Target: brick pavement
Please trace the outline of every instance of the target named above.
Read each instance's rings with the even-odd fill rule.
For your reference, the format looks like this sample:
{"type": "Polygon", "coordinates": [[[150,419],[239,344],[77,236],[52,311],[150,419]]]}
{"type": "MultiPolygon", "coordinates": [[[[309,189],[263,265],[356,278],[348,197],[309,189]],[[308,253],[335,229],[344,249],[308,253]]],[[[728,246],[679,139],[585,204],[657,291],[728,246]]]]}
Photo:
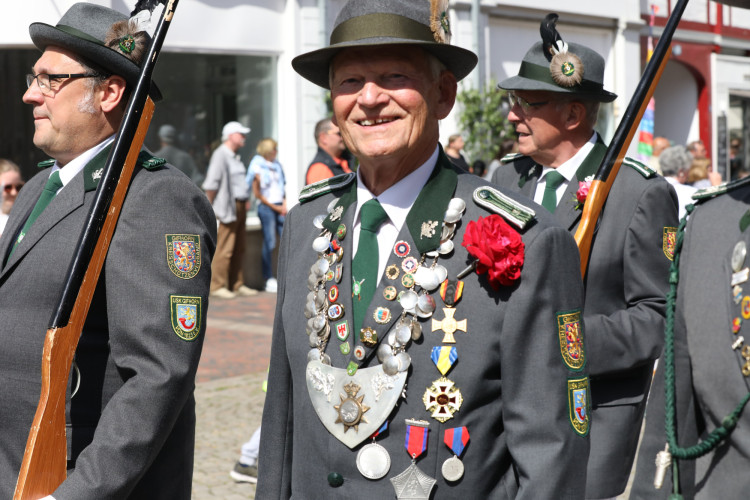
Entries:
{"type": "Polygon", "coordinates": [[[241,445],[249,438],[260,423],[264,399],[261,384],[265,378],[269,360],[272,324],[276,300],[276,294],[262,292],[255,296],[226,300],[211,300],[208,310],[207,328],[202,357],[198,369],[196,391],[197,416],[195,461],[193,481],[193,500],[242,500],[255,498],[255,485],[234,482],[228,474],[238,457],[241,445]]]}

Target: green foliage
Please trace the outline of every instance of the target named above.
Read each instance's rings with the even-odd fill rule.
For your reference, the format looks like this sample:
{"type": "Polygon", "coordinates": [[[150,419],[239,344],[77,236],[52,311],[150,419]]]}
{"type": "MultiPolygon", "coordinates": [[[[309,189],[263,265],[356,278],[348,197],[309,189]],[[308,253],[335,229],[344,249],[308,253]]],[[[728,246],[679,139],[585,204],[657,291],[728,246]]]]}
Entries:
{"type": "Polygon", "coordinates": [[[488,163],[496,156],[502,140],[514,136],[514,129],[507,119],[508,108],[506,96],[506,91],[497,88],[497,82],[492,78],[484,90],[471,89],[461,90],[456,97],[459,104],[459,125],[464,135],[466,152],[472,160],[480,159],[488,163]]]}

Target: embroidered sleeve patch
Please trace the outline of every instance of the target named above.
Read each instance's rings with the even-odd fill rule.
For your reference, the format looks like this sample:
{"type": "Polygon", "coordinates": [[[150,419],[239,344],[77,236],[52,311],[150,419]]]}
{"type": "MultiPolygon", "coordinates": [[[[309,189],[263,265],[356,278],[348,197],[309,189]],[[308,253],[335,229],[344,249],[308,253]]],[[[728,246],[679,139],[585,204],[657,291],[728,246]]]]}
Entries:
{"type": "Polygon", "coordinates": [[[177,336],[186,341],[192,341],[196,339],[200,332],[200,327],[202,319],[202,301],[201,297],[191,296],[184,296],[170,295],[170,314],[172,327],[177,336]]]}
{"type": "Polygon", "coordinates": [[[674,256],[676,244],[676,239],[677,227],[663,227],[663,251],[665,255],[670,261],[674,260],[674,256]]]}
{"type": "Polygon", "coordinates": [[[580,308],[575,310],[566,312],[560,312],[556,314],[558,330],[559,343],[562,357],[565,365],[570,369],[574,371],[579,371],[584,367],[586,359],[584,347],[582,321],[580,308]]]}
{"type": "Polygon", "coordinates": [[[590,426],[590,408],[589,381],[587,377],[577,379],[569,379],[567,382],[569,417],[570,422],[575,432],[581,436],[587,436],[590,426]]]}
{"type": "Polygon", "coordinates": [[[170,269],[177,277],[184,279],[191,279],[197,275],[201,266],[201,255],[200,236],[188,234],[166,234],[167,263],[170,269]]]}

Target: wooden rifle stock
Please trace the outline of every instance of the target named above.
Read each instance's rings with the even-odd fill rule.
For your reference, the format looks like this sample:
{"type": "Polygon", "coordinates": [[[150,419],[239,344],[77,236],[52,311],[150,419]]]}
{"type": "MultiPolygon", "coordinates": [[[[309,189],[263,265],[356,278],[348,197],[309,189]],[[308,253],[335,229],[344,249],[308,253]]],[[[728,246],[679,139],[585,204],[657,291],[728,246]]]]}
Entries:
{"type": "Polygon", "coordinates": [[[52,493],[66,478],[67,461],[66,418],[66,395],[70,369],[81,333],[133,173],[134,168],[154,112],[154,104],[149,94],[154,67],[171,21],[178,0],[169,0],[157,27],[148,53],[143,60],[141,74],[130,99],[127,109],[111,150],[92,204],[79,239],[77,249],[70,264],[64,287],[45,337],[42,358],[42,384],[40,398],[29,434],[13,500],[36,500],[52,493]]]}
{"type": "Polygon", "coordinates": [[[608,148],[604,158],[591,184],[579,225],[575,234],[575,240],[578,245],[581,261],[581,274],[585,277],[590,254],[590,250],[597,221],[603,208],[610,190],[625,156],[625,152],[630,144],[671,53],[671,41],[688,0],[679,0],[675,6],[648,64],[608,148]]]}

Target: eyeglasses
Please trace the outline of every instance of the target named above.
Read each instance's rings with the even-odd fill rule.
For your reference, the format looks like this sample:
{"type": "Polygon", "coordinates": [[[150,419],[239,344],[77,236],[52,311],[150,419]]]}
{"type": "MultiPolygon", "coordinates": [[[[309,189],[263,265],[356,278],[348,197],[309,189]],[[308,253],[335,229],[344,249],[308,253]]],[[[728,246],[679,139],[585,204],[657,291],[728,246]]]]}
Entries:
{"type": "Polygon", "coordinates": [[[21,184],[8,184],[2,185],[2,191],[6,193],[10,193],[14,188],[17,192],[21,190],[21,189],[25,184],[23,183],[19,183],[21,184]]]}
{"type": "Polygon", "coordinates": [[[551,101],[530,102],[512,92],[508,92],[508,97],[511,108],[512,108],[517,104],[520,106],[524,113],[528,113],[531,109],[540,107],[546,105],[551,101]]]}
{"type": "Polygon", "coordinates": [[[27,87],[30,88],[34,80],[36,80],[40,90],[43,95],[50,96],[57,90],[52,87],[52,83],[62,79],[83,78],[89,78],[98,77],[101,75],[94,73],[60,74],[49,74],[41,73],[36,75],[27,73],[26,78],[27,87]]]}

